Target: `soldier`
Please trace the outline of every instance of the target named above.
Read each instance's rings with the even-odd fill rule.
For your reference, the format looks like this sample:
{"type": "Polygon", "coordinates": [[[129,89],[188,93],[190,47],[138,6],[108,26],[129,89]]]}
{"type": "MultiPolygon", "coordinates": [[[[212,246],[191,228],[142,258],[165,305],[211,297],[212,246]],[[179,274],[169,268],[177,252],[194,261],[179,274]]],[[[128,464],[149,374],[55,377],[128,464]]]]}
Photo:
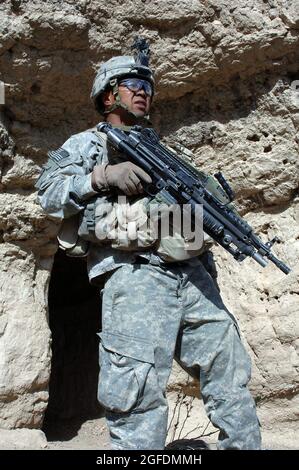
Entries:
{"type": "MultiPolygon", "coordinates": [[[[176,256],[164,258],[151,238],[141,248],[109,244],[90,243],[88,254],[88,272],[91,283],[105,274],[106,282],[102,294],[102,331],[100,335],[100,369],[98,393],[99,402],[104,406],[113,449],[164,449],[166,439],[168,411],[166,388],[174,357],[184,367],[196,374],[200,381],[201,393],[206,411],[211,421],[220,431],[217,449],[260,449],[260,431],[254,402],[247,387],[250,376],[250,360],[241,341],[237,322],[224,305],[214,281],[204,266],[202,256],[176,256]]],[[[84,212],[89,204],[92,208],[95,201],[108,201],[116,188],[134,201],[143,199],[143,184],[151,182],[150,176],[131,162],[111,163],[105,138],[95,128],[72,136],[58,150],[49,153],[49,159],[37,183],[39,202],[47,213],[62,220],[70,220],[76,214],[84,212]]],[[[126,56],[114,57],[102,65],[95,79],[91,96],[97,109],[110,124],[125,129],[147,118],[154,93],[154,76],[146,61],[140,53],[138,57],[126,56]]]]}

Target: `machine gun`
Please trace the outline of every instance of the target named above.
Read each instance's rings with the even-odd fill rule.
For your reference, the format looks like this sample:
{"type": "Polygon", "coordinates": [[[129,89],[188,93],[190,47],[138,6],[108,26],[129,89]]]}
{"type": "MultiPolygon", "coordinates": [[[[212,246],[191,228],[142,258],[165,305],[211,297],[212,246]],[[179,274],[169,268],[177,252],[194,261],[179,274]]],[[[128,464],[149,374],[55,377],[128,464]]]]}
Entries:
{"type": "Polygon", "coordinates": [[[274,263],[280,270],[286,274],[290,273],[290,268],[276,257],[271,251],[273,244],[278,241],[277,237],[265,243],[255,234],[251,226],[243,219],[239,215],[231,202],[234,196],[233,192],[221,173],[217,173],[214,178],[200,171],[181,157],[160,143],[158,134],[152,129],[135,126],[129,132],[125,132],[106,123],[101,123],[96,127],[100,132],[104,132],[113,147],[125,154],[127,158],[148,173],[152,179],[152,183],[143,185],[145,193],[154,197],[157,193],[169,204],[191,204],[191,213],[195,213],[195,206],[200,203],[203,207],[203,230],[233,256],[237,261],[241,262],[247,257],[251,257],[264,268],[267,264],[268,260],[274,263]]]}

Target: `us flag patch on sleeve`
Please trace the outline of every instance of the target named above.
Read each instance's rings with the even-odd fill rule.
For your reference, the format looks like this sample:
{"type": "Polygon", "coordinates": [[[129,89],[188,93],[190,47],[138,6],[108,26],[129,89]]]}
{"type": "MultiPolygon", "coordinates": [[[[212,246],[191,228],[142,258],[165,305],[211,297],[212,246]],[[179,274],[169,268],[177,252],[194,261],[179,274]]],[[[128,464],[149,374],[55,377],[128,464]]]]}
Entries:
{"type": "Polygon", "coordinates": [[[69,157],[70,156],[69,152],[62,148],[59,148],[59,149],[51,151],[48,154],[49,158],[55,162],[58,163],[62,160],[69,157]]]}

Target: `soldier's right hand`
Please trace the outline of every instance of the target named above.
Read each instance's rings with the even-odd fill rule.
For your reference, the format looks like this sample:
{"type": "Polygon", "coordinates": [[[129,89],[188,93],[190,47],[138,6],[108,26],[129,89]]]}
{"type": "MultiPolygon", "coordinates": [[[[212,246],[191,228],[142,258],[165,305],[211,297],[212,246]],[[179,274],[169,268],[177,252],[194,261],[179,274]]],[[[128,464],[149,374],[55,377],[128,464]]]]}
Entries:
{"type": "Polygon", "coordinates": [[[103,176],[105,179],[106,186],[111,187],[116,187],[118,188],[127,195],[140,194],[144,192],[141,181],[148,183],[152,182],[151,177],[142,169],[133,163],[128,161],[113,165],[107,165],[104,167],[104,176],[103,174],[103,166],[98,166],[94,167],[92,178],[93,188],[103,189],[103,176]]]}

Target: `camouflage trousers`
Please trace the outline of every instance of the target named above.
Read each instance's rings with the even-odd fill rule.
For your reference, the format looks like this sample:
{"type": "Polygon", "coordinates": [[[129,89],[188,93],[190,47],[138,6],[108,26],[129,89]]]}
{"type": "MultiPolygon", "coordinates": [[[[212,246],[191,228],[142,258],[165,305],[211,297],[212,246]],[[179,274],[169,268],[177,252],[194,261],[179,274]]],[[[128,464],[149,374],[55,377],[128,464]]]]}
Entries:
{"type": "Polygon", "coordinates": [[[174,357],[185,367],[198,371],[202,396],[206,411],[211,421],[219,430],[218,449],[259,449],[261,444],[259,425],[253,400],[247,387],[250,376],[250,359],[241,341],[235,320],[225,307],[212,279],[203,266],[180,266],[164,267],[147,264],[127,264],[115,270],[106,283],[102,299],[102,331],[100,335],[100,369],[98,393],[99,402],[104,406],[113,449],[164,449],[167,431],[168,407],[165,392],[174,357]]]}

